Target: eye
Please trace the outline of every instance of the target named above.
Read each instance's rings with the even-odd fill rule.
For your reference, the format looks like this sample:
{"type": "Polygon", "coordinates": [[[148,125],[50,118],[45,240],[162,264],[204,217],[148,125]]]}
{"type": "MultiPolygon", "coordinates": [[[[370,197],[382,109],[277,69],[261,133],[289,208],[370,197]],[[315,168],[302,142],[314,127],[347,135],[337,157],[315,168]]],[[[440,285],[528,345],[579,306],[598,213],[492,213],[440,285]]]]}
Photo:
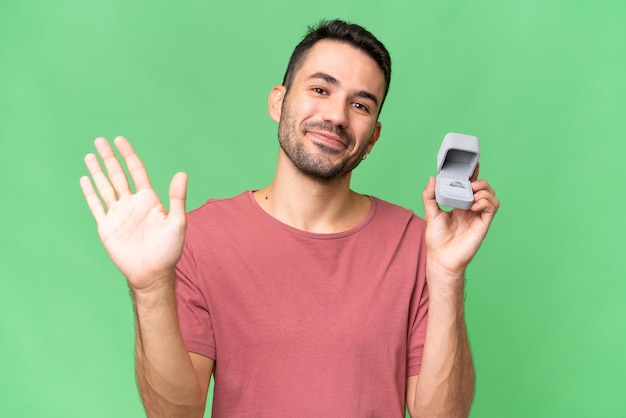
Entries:
{"type": "Polygon", "coordinates": [[[361,103],[357,102],[353,102],[355,103],[352,103],[352,106],[359,110],[361,110],[369,113],[369,108],[365,105],[361,103]]]}
{"type": "Polygon", "coordinates": [[[327,93],[328,92],[324,89],[319,87],[313,87],[312,90],[314,92],[321,95],[326,95],[327,93]]]}

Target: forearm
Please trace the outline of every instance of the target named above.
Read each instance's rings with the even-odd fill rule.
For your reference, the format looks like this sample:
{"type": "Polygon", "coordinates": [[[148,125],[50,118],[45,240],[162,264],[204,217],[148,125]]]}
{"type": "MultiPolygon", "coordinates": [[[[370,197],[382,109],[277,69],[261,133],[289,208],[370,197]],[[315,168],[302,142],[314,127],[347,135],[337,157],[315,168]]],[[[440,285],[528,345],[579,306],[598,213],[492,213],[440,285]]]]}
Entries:
{"type": "Polygon", "coordinates": [[[471,356],[464,315],[464,277],[441,277],[442,273],[431,268],[427,272],[429,279],[429,309],[427,330],[420,374],[414,386],[414,394],[409,396],[409,409],[413,417],[467,417],[474,396],[475,382],[474,368],[471,356]]]}
{"type": "Polygon", "coordinates": [[[183,343],[177,316],[174,280],[168,280],[158,288],[140,292],[132,291],[136,321],[136,369],[138,384],[142,400],[148,417],[191,417],[203,415],[206,394],[200,384],[189,355],[183,343]]]}

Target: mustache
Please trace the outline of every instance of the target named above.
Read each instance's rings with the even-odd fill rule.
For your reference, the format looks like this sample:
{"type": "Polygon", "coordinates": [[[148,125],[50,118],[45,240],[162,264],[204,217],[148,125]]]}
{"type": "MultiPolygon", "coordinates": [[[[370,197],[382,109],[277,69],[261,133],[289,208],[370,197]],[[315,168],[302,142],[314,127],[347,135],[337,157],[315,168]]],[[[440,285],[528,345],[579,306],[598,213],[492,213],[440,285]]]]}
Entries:
{"type": "Polygon", "coordinates": [[[338,136],[348,145],[353,145],[354,141],[353,137],[349,134],[342,128],[335,125],[330,122],[319,121],[315,122],[305,122],[301,128],[303,132],[309,129],[315,129],[328,132],[338,136]]]}

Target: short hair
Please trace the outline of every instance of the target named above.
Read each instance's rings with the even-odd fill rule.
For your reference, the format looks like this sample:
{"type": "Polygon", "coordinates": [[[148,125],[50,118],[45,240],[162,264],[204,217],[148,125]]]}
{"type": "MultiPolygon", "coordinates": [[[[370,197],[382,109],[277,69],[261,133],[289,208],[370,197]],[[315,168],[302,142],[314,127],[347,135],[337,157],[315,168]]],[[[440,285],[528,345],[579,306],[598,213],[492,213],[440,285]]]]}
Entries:
{"type": "Polygon", "coordinates": [[[283,80],[283,84],[288,92],[292,84],[296,73],[302,65],[311,48],[318,42],[322,40],[331,40],[345,43],[362,51],[374,60],[382,71],[385,79],[385,90],[379,111],[381,109],[388,92],[391,78],[391,60],[389,52],[383,44],[370,32],[361,26],[343,21],[338,19],[332,20],[322,20],[318,25],[309,27],[307,33],[301,41],[295,48],[290,58],[283,80]]]}

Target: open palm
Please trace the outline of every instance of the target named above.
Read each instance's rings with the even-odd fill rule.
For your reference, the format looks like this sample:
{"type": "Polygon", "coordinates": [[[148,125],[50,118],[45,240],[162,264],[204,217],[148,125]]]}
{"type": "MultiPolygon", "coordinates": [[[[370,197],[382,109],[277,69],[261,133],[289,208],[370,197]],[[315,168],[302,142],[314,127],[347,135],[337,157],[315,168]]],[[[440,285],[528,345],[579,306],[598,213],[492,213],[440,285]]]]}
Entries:
{"type": "Polygon", "coordinates": [[[170,186],[170,212],[168,213],[151,186],[148,176],[143,164],[126,139],[119,137],[114,142],[125,161],[137,192],[132,193],[126,175],[108,142],[102,138],[98,138],[94,143],[107,169],[108,176],[104,173],[95,154],[87,154],[85,161],[97,189],[97,194],[88,176],[82,177],[80,183],[87,202],[97,223],[100,237],[113,262],[126,277],[132,289],[139,290],[154,286],[159,280],[168,280],[172,278],[175,265],[181,257],[186,227],[185,205],[186,189],[186,175],[182,173],[175,174],[170,186]]]}

